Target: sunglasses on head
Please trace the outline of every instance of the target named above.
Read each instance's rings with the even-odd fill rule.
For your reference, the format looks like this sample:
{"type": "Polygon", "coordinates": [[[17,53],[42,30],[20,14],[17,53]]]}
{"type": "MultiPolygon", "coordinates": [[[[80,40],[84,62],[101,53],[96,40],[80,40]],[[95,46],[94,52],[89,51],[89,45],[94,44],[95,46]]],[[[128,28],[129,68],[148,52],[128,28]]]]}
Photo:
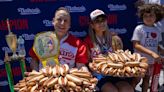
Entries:
{"type": "Polygon", "coordinates": [[[94,20],[92,21],[95,23],[101,23],[106,21],[106,17],[99,17],[94,20]]]}

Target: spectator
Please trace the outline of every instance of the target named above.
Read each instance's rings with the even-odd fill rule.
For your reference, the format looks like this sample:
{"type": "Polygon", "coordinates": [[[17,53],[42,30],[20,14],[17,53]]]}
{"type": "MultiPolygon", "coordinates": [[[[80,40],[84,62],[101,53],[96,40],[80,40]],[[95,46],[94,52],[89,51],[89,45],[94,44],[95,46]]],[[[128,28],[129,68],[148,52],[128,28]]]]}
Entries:
{"type": "Polygon", "coordinates": [[[145,76],[143,79],[142,88],[142,92],[147,92],[149,85],[150,76],[152,76],[153,70],[153,65],[155,61],[161,61],[161,57],[158,54],[158,42],[162,41],[161,40],[160,32],[153,24],[161,19],[161,15],[159,15],[159,12],[154,4],[144,4],[146,5],[139,6],[138,16],[142,19],[144,24],[139,25],[135,28],[132,39],[133,44],[135,51],[139,53],[143,56],[148,58],[149,67],[145,76]]]}

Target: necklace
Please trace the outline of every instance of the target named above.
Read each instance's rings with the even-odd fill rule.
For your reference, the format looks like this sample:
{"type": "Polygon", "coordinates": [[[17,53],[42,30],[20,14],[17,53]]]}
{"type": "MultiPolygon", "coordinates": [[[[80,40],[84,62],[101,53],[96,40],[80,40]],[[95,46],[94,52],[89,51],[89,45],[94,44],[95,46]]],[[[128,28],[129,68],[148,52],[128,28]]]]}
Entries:
{"type": "Polygon", "coordinates": [[[96,35],[96,41],[98,44],[101,51],[101,53],[105,54],[108,50],[108,47],[106,42],[104,38],[104,37],[101,39],[99,39],[101,38],[96,35]]]}

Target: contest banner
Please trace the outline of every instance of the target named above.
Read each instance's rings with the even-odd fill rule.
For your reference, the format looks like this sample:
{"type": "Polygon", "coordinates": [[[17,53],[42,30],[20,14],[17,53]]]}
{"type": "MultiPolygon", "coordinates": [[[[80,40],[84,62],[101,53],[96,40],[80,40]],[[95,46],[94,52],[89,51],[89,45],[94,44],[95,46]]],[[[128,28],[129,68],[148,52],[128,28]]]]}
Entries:
{"type": "MultiPolygon", "coordinates": [[[[70,11],[71,15],[71,28],[69,32],[79,38],[83,39],[88,33],[89,16],[92,11],[96,9],[100,9],[104,11],[107,15],[107,19],[110,31],[112,31],[117,32],[122,39],[124,45],[124,49],[130,49],[132,52],[132,44],[130,40],[132,36],[134,28],[136,27],[137,23],[136,9],[134,4],[138,0],[0,0],[0,7],[1,5],[0,12],[1,12],[0,19],[0,38],[1,36],[0,43],[0,88],[1,92],[10,92],[9,84],[5,68],[4,60],[5,52],[7,52],[11,57],[12,53],[12,52],[9,48],[6,42],[5,37],[8,33],[8,32],[6,21],[7,17],[9,20],[10,27],[12,32],[18,36],[16,37],[23,36],[21,37],[25,40],[26,58],[25,56],[26,67],[27,71],[30,71],[30,63],[32,59],[31,58],[28,54],[29,51],[32,47],[34,42],[34,38],[36,34],[44,31],[44,32],[48,30],[53,30],[54,28],[52,24],[52,18],[53,20],[55,10],[59,8],[60,7],[64,7],[68,9],[70,11]]],[[[17,62],[11,63],[12,73],[13,74],[14,84],[15,84],[21,79],[22,79],[21,73],[21,69],[18,61],[17,62]]],[[[16,53],[18,53],[19,49],[18,50],[17,48],[16,53]]]]}

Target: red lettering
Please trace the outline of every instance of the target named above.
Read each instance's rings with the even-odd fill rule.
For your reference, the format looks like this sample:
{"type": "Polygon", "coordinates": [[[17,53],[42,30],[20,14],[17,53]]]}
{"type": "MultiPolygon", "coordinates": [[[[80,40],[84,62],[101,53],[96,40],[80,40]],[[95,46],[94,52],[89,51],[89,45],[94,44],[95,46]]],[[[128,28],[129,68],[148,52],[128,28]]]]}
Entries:
{"type": "Polygon", "coordinates": [[[12,68],[13,77],[14,76],[21,76],[21,68],[19,67],[16,67],[12,68]]]}
{"type": "Polygon", "coordinates": [[[16,21],[14,20],[9,20],[10,27],[11,31],[13,29],[15,29],[16,21]]]}
{"type": "Polygon", "coordinates": [[[85,16],[79,16],[79,23],[81,27],[86,26],[90,25],[89,24],[89,17],[85,16]]]}
{"type": "Polygon", "coordinates": [[[117,15],[115,14],[110,14],[108,15],[107,16],[107,20],[108,24],[117,24],[118,19],[117,21],[117,15]]]}
{"type": "Polygon", "coordinates": [[[0,21],[0,30],[7,30],[7,25],[6,21],[0,21]]]}
{"type": "Polygon", "coordinates": [[[22,19],[24,20],[19,20],[17,24],[18,26],[18,30],[29,29],[28,24],[28,20],[26,19],[22,19]]]}
{"type": "MultiPolygon", "coordinates": [[[[21,72],[21,68],[19,67],[16,67],[12,68],[12,73],[13,77],[16,76],[21,76],[22,75],[21,72]]],[[[0,78],[3,77],[7,77],[7,73],[5,69],[0,69],[0,78]]]]}
{"type": "MultiPolygon", "coordinates": [[[[28,20],[26,19],[15,19],[13,20],[9,20],[10,28],[12,30],[28,30],[29,28],[28,24],[28,20]]],[[[0,30],[4,30],[7,31],[8,29],[7,30],[7,25],[6,20],[1,20],[0,23],[0,30]]]]}
{"type": "MultiPolygon", "coordinates": [[[[117,24],[118,22],[117,15],[115,14],[111,14],[107,15],[107,20],[108,24],[117,24]]],[[[89,17],[87,16],[79,16],[79,23],[81,27],[88,26],[89,24],[89,17]]]]}
{"type": "Polygon", "coordinates": [[[2,77],[6,77],[6,73],[5,69],[0,69],[0,79],[2,77]]]}

